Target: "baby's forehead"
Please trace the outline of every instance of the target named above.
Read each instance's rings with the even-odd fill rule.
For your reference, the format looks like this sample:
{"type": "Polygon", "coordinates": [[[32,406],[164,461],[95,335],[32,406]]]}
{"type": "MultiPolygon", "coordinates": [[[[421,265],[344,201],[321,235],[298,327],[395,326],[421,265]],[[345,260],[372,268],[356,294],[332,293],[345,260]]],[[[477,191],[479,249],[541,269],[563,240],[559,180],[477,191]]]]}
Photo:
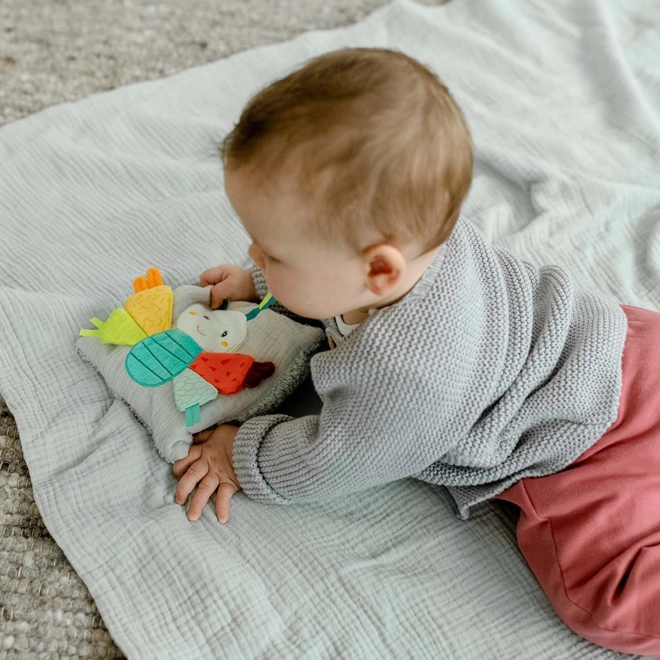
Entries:
{"type": "MultiPolygon", "coordinates": [[[[235,189],[232,202],[244,228],[253,243],[265,253],[280,260],[301,249],[308,249],[318,242],[323,242],[322,232],[315,226],[315,199],[302,193],[295,185],[279,185],[274,178],[266,184],[271,190],[266,196],[263,189],[251,196],[249,187],[242,188],[240,200],[235,189]]],[[[256,192],[261,185],[256,176],[252,183],[256,192]]]]}
{"type": "Polygon", "coordinates": [[[258,165],[253,167],[243,166],[225,171],[225,189],[231,203],[248,235],[260,247],[267,249],[271,243],[281,243],[281,238],[288,239],[288,230],[304,229],[305,221],[310,215],[309,205],[314,202],[309,196],[302,193],[293,172],[280,168],[274,172],[258,165]]]}

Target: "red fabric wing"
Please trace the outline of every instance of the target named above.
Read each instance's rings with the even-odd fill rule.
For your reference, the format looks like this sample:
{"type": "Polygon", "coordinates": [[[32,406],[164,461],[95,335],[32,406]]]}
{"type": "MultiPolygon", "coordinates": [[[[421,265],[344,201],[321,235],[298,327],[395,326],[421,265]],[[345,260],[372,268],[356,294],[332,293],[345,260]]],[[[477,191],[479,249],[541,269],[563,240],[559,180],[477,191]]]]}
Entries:
{"type": "Polygon", "coordinates": [[[215,353],[203,352],[192,362],[189,368],[215,387],[222,394],[233,394],[242,390],[245,378],[255,359],[245,354],[215,353]]]}

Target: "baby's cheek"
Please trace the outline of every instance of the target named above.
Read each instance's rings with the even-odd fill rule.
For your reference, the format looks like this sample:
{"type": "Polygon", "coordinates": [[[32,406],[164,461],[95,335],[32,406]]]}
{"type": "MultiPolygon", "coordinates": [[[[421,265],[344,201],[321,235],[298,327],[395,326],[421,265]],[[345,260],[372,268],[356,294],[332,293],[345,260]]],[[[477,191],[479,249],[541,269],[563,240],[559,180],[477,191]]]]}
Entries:
{"type": "Polygon", "coordinates": [[[280,300],[280,295],[287,296],[288,290],[286,284],[282,284],[282,277],[273,274],[272,270],[264,271],[264,275],[268,289],[276,300],[280,300]]]}

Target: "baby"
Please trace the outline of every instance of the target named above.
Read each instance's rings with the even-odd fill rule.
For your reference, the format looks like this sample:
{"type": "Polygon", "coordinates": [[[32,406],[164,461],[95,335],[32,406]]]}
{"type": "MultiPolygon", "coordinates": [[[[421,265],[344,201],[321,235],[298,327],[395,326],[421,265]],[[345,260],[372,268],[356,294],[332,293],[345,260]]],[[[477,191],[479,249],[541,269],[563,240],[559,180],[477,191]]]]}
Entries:
{"type": "Polygon", "coordinates": [[[397,51],[355,48],[325,54],[261,91],[250,101],[222,147],[226,194],[253,241],[248,251],[255,264],[250,270],[224,264],[201,273],[201,286],[210,285],[214,309],[226,299],[260,301],[269,289],[278,302],[271,308],[306,323],[323,323],[330,348],[311,359],[311,378],[323,405],[320,414],[296,418],[281,414],[254,417],[238,427],[224,424],[196,435],[187,456],[174,464],[177,503],[184,504],[196,486],[187,516],[194,521],[215,491],[217,519],[227,522],[231,497],[238,489],[265,503],[286,504],[329,499],[410,476],[449,489],[459,517],[466,520],[472,507],[491,498],[506,500],[521,508],[517,531],[520,548],[561,617],[574,631],[607,648],[660,657],[660,411],[660,402],[641,393],[660,392],[660,367],[645,367],[650,340],[660,341],[660,313],[622,305],[610,297],[578,290],[564,268],[550,264],[539,268],[488,242],[460,210],[471,184],[473,160],[471,138],[463,116],[446,87],[425,66],[397,51]]]}

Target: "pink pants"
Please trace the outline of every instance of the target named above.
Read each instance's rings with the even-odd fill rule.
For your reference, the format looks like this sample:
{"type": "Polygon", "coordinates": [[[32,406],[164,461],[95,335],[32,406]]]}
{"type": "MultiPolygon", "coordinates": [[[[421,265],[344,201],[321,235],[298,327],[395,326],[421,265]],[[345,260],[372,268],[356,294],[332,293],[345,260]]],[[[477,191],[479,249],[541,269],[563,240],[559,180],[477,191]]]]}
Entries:
{"type": "Polygon", "coordinates": [[[617,419],[594,445],[565,470],[545,477],[523,479],[496,497],[521,507],[517,536],[519,546],[541,586],[564,622],[574,631],[591,642],[614,650],[660,658],[660,313],[622,304],[629,325],[624,347],[622,392],[617,419]]]}

